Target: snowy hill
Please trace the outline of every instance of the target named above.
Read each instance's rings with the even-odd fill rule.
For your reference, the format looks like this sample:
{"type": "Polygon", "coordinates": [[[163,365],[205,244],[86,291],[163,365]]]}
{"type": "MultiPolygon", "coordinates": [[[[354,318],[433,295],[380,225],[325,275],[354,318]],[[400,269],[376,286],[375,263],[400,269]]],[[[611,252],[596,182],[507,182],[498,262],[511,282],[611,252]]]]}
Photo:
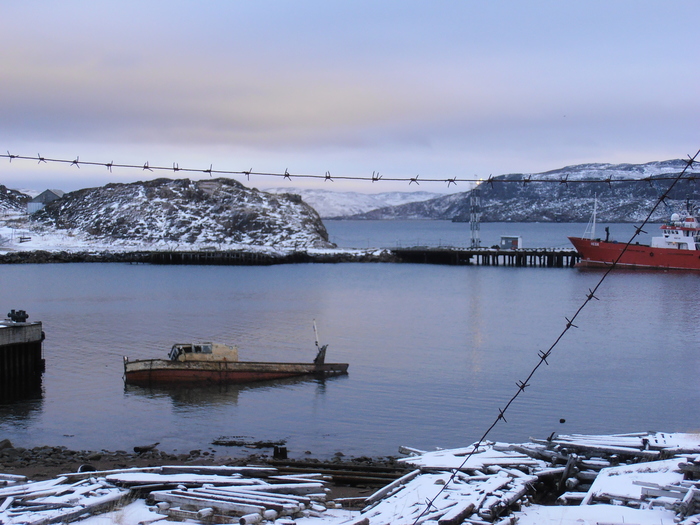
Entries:
{"type": "Polygon", "coordinates": [[[304,201],[313,207],[322,218],[337,218],[364,213],[379,208],[390,206],[396,206],[419,201],[426,201],[443,195],[444,194],[421,191],[411,192],[388,192],[373,194],[367,194],[356,192],[336,192],[329,190],[290,188],[274,188],[266,191],[273,193],[292,193],[300,195],[304,201]]]}
{"type": "Polygon", "coordinates": [[[18,212],[26,208],[26,203],[32,198],[30,196],[20,192],[21,191],[6,188],[4,185],[0,185],[0,212],[18,212]]]}
{"type": "MultiPolygon", "coordinates": [[[[670,181],[653,181],[654,177],[673,175],[681,172],[685,165],[684,160],[670,160],[639,165],[627,164],[588,164],[573,166],[538,174],[514,174],[494,177],[493,183],[481,183],[481,219],[486,222],[508,221],[521,222],[547,221],[566,222],[586,222],[592,213],[594,197],[598,199],[598,219],[607,222],[637,222],[644,218],[659,197],[669,185],[670,181]],[[651,177],[651,182],[607,182],[646,178],[651,177]],[[583,179],[587,180],[598,179],[600,183],[575,183],[583,179]],[[555,181],[545,183],[537,180],[555,181]],[[521,182],[528,179],[529,183],[521,182]]],[[[440,197],[426,201],[382,208],[350,217],[354,219],[434,219],[468,221],[470,209],[470,191],[440,197]]],[[[652,220],[662,220],[670,216],[670,212],[685,209],[687,199],[697,206],[700,202],[700,191],[693,182],[683,181],[675,187],[665,205],[658,208],[652,220]]]]}
{"type": "Polygon", "coordinates": [[[186,179],[163,179],[125,184],[115,184],[68,193],[33,216],[33,220],[43,226],[34,230],[44,235],[49,230],[103,245],[128,246],[136,245],[156,249],[199,249],[207,247],[222,249],[257,246],[283,250],[298,248],[329,248],[328,235],[317,213],[296,195],[282,194],[274,195],[247,188],[235,180],[221,178],[196,181],[186,179]]]}

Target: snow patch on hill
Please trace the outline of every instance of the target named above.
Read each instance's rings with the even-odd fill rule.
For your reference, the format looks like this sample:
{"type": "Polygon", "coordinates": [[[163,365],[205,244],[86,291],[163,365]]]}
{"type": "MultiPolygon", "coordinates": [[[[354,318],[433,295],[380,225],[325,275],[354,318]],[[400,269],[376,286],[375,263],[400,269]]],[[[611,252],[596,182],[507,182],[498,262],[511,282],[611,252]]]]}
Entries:
{"type": "Polygon", "coordinates": [[[4,232],[0,232],[8,246],[8,239],[14,241],[15,249],[39,249],[48,244],[64,246],[126,248],[187,250],[208,248],[212,249],[263,248],[284,251],[293,250],[334,248],[317,213],[296,195],[282,194],[274,195],[250,189],[231,179],[220,178],[197,181],[186,179],[164,179],[126,184],[114,184],[72,192],[51,203],[30,218],[20,213],[5,218],[4,232]]]}

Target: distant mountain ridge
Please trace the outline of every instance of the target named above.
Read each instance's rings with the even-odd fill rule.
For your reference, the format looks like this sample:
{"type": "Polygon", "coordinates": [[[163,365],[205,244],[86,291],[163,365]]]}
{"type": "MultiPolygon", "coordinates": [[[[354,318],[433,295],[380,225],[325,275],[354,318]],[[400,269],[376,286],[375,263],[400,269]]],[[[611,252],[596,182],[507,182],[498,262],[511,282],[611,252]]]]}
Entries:
{"type": "MultiPolygon", "coordinates": [[[[480,184],[481,220],[485,222],[586,222],[592,213],[594,198],[598,201],[598,219],[607,222],[636,222],[642,220],[668,186],[670,181],[654,181],[654,178],[680,173],[687,164],[682,160],[670,160],[639,164],[587,164],[572,166],[537,174],[513,174],[494,177],[493,182],[480,184]],[[585,179],[601,180],[594,183],[575,183],[585,179]],[[628,179],[648,178],[649,182],[633,182],[628,179]],[[552,182],[535,182],[547,179],[552,182]]],[[[469,221],[471,192],[462,192],[398,206],[390,206],[347,217],[353,219],[425,219],[469,221]]],[[[700,194],[694,182],[682,181],[673,190],[663,206],[657,209],[652,219],[656,221],[666,219],[672,211],[684,210],[687,201],[696,206],[700,203],[700,194]]]]}
{"type": "Polygon", "coordinates": [[[397,206],[418,201],[425,201],[442,196],[442,193],[421,191],[411,192],[387,192],[372,194],[368,194],[357,192],[340,192],[322,189],[284,188],[273,188],[264,191],[275,193],[292,193],[300,195],[304,201],[313,207],[323,219],[340,218],[365,213],[375,209],[391,206],[397,206]]]}

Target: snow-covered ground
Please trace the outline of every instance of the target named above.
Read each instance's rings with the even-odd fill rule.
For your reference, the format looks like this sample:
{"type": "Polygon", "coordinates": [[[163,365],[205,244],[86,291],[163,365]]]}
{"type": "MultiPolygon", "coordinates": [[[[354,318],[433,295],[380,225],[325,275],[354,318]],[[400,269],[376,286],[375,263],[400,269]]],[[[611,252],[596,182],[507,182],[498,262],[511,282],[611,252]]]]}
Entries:
{"type": "Polygon", "coordinates": [[[520,444],[488,443],[458,449],[424,452],[404,448],[411,455],[402,461],[416,468],[365,498],[353,498],[365,507],[358,511],[342,506],[347,500],[332,500],[326,487],[328,476],[321,471],[281,475],[272,467],[181,466],[140,468],[117,471],[69,473],[53,480],[32,483],[15,476],[0,475],[7,487],[0,488],[0,523],[40,525],[78,520],[85,525],[138,525],[182,521],[208,523],[261,523],[283,525],[409,525],[417,523],[447,525],[495,523],[499,525],[673,524],[694,525],[700,523],[700,466],[700,435],[647,432],[621,435],[595,436],[569,435],[520,444]],[[535,503],[558,496],[557,504],[535,503]]]}

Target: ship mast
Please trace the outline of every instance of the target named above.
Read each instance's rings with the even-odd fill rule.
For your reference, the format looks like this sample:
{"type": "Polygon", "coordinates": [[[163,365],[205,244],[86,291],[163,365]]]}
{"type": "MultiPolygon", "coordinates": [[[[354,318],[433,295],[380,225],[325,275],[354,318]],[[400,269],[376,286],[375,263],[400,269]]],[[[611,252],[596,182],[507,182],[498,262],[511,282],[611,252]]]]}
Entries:
{"type": "Polygon", "coordinates": [[[592,222],[591,239],[596,239],[595,234],[597,215],[597,194],[594,194],[594,209],[593,211],[592,222]]]}

